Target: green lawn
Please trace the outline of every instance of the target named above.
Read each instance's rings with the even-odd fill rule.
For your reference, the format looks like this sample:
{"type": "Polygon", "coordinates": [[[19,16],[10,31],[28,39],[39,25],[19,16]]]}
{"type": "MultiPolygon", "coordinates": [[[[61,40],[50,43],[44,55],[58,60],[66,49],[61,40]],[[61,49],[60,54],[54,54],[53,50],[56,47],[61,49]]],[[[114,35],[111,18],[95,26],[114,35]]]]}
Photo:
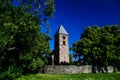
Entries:
{"type": "Polygon", "coordinates": [[[21,78],[15,79],[18,80],[120,80],[120,74],[118,73],[113,73],[109,74],[39,74],[35,75],[23,76],[21,78]]]}

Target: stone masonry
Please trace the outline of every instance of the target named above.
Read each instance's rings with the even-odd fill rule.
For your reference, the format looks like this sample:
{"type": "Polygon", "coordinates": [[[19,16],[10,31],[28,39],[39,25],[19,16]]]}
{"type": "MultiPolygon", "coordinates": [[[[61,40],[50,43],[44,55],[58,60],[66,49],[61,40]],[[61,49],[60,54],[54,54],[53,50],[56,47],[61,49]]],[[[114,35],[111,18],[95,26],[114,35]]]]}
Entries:
{"type": "Polygon", "coordinates": [[[69,52],[68,45],[68,35],[60,34],[59,35],[59,63],[63,63],[61,62],[65,63],[63,62],[68,63],[69,63],[69,54],[68,50],[69,52]],[[65,37],[65,39],[62,38],[65,37]]]}
{"type": "MultiPolygon", "coordinates": [[[[67,65],[59,65],[51,66],[53,65],[49,65],[45,66],[45,73],[48,74],[73,74],[86,73],[92,73],[92,66],[87,65],[83,66],[67,65]]],[[[108,66],[107,69],[108,69],[108,73],[112,73],[114,71],[112,66],[108,66]]]]}
{"type": "Polygon", "coordinates": [[[69,62],[69,53],[68,40],[68,34],[62,25],[60,25],[60,26],[54,37],[54,63],[55,65],[64,64],[68,64],[69,62]]]}

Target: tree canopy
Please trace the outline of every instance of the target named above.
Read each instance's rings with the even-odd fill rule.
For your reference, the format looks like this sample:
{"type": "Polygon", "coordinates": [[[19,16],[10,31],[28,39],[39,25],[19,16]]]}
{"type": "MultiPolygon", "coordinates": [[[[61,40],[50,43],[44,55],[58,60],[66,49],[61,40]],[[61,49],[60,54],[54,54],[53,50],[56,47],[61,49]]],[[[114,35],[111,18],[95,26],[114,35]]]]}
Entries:
{"type": "Polygon", "coordinates": [[[1,75],[0,76],[1,80],[3,77],[10,80],[12,80],[18,74],[34,73],[38,72],[42,70],[43,65],[47,63],[47,57],[50,52],[50,48],[49,43],[50,37],[45,34],[46,33],[41,33],[40,28],[41,28],[40,25],[45,22],[42,21],[42,19],[48,20],[53,14],[54,10],[54,0],[46,0],[42,3],[41,1],[43,0],[1,0],[0,3],[0,74],[2,74],[3,74],[1,79],[1,75]],[[13,77],[10,79],[4,76],[6,76],[6,75],[10,77],[11,76],[13,77]],[[13,3],[17,1],[18,3],[18,5],[17,5],[13,3]],[[35,11],[38,10],[38,12],[35,11]],[[39,8],[38,6],[39,4],[39,8]]]}
{"type": "Polygon", "coordinates": [[[77,42],[74,43],[72,47],[72,49],[74,52],[74,57],[78,58],[78,63],[81,64],[86,64],[96,66],[109,66],[107,65],[115,66],[119,67],[120,55],[120,50],[119,52],[120,46],[120,42],[119,44],[120,38],[120,33],[119,26],[115,25],[111,26],[97,27],[99,26],[88,27],[85,29],[81,36],[81,39],[77,42]]]}

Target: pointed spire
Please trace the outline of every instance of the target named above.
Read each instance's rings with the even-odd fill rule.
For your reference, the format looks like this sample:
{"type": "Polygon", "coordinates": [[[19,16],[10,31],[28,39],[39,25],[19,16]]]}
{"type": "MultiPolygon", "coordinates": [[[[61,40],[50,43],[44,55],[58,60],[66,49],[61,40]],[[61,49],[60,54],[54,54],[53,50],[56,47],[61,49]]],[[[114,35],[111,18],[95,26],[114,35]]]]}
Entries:
{"type": "Polygon", "coordinates": [[[58,30],[56,33],[57,34],[64,34],[68,35],[67,31],[65,29],[61,23],[58,30]]]}

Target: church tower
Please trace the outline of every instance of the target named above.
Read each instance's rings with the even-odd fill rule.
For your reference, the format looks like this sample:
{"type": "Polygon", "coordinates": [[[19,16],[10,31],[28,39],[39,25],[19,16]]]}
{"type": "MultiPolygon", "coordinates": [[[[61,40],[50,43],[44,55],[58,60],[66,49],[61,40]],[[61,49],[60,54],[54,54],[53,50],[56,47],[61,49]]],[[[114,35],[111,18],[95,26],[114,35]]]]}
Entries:
{"type": "Polygon", "coordinates": [[[69,53],[68,40],[68,34],[66,30],[65,29],[61,23],[59,27],[59,28],[54,36],[54,63],[55,65],[64,64],[68,64],[69,62],[69,53]]]}

